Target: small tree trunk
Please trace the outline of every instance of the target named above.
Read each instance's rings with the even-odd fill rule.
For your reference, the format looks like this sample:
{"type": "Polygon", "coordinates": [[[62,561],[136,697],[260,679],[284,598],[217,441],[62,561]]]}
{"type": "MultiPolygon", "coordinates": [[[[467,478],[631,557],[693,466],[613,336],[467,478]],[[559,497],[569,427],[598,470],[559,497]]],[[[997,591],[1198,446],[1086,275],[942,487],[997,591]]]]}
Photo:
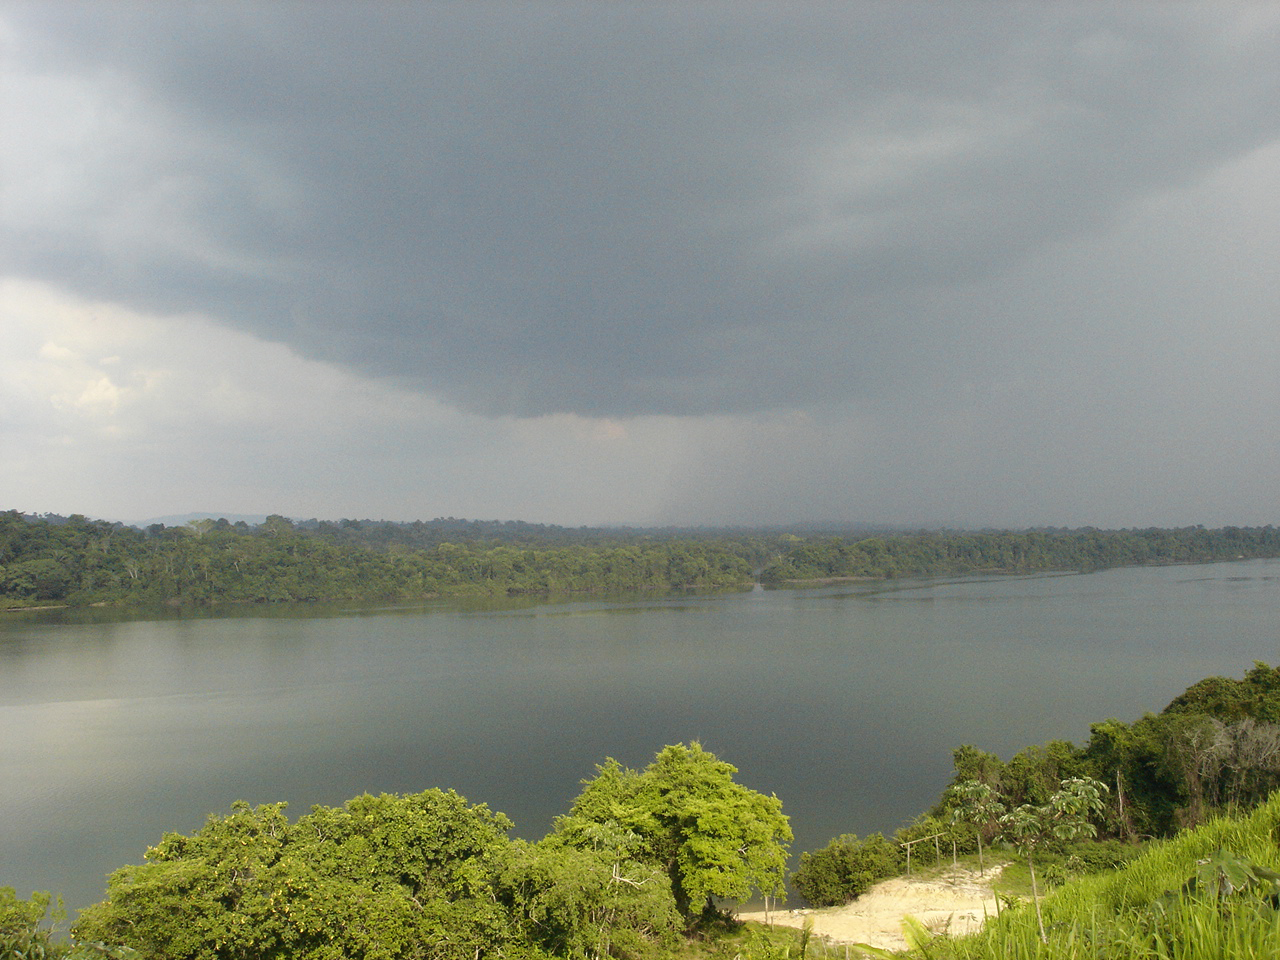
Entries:
{"type": "Polygon", "coordinates": [[[1043,943],[1047,943],[1047,936],[1045,931],[1039,898],[1033,860],[1030,847],[1028,847],[1027,852],[1033,896],[1040,937],[1043,943]]]}

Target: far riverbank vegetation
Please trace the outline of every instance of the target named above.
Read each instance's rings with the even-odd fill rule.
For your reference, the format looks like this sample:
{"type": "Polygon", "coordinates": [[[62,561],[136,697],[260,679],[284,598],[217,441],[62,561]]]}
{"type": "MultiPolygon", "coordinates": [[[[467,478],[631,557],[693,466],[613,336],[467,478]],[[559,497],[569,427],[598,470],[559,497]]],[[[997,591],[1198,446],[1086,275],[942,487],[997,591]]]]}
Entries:
{"type": "Polygon", "coordinates": [[[696,529],[569,528],[512,521],[471,521],[449,518],[409,523],[364,520],[296,521],[274,514],[258,525],[206,517],[176,527],[157,523],[143,529],[81,516],[31,516],[12,510],[0,513],[0,608],[149,604],[193,606],[235,603],[414,601],[448,597],[599,597],[630,593],[746,589],[755,582],[770,586],[847,580],[1096,570],[1125,565],[1195,563],[1280,556],[1280,530],[1271,526],[1124,530],[929,531],[696,529]]]}
{"type": "MultiPolygon", "coordinates": [[[[190,836],[170,832],[146,852],[146,864],[119,868],[108,880],[107,897],[73,922],[71,944],[51,934],[52,897],[0,888],[0,958],[136,957],[145,960],[438,958],[442,960],[604,960],[790,960],[892,956],[881,947],[825,943],[809,933],[738,923],[731,909],[751,896],[779,897],[792,834],[780,801],[737,784],[736,769],[695,743],[664,747],[642,772],[602,762],[550,834],[536,843],[509,839],[509,819],[450,791],[356,797],[340,808],[318,807],[290,822],[282,804],[237,805],[190,836]]],[[[843,835],[818,851],[802,853],[790,883],[814,905],[848,903],[880,879],[904,872],[909,847],[916,871],[964,860],[979,871],[1003,866],[1001,907],[977,935],[955,936],[903,920],[912,960],[1089,960],[1125,958],[1259,960],[1280,955],[1280,672],[1258,661],[1241,679],[1209,677],[1192,685],[1157,714],[1096,722],[1083,746],[1060,740],[1025,749],[1007,761],[971,745],[954,750],[954,776],[935,805],[890,837],[843,835]]]]}

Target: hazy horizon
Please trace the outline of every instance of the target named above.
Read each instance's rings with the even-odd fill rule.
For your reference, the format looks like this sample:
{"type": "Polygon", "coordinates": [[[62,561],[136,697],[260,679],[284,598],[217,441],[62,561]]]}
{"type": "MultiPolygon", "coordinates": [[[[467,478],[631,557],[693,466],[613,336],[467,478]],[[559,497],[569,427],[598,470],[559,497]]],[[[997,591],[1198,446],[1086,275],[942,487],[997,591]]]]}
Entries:
{"type": "Polygon", "coordinates": [[[603,4],[550,0],[413,4],[0,0],[0,338],[0,507],[111,518],[181,515],[204,503],[246,515],[500,518],[561,525],[758,526],[826,522],[979,528],[1267,525],[1275,519],[1280,456],[1280,6],[1270,2],[1101,5],[931,2],[603,4]]]}
{"type": "MultiPolygon", "coordinates": [[[[274,514],[300,526],[313,523],[337,523],[352,520],[366,524],[460,523],[485,525],[512,523],[572,530],[634,531],[639,533],[691,530],[692,531],[734,532],[786,532],[863,536],[910,536],[919,532],[926,534],[1066,531],[1092,530],[1109,533],[1127,530],[1180,529],[1130,524],[1104,528],[1088,524],[1074,527],[1038,523],[1021,526],[959,526],[942,522],[906,522],[884,523],[824,518],[788,521],[787,519],[758,523],[716,523],[658,524],[584,522],[570,525],[547,522],[535,518],[447,516],[396,518],[370,516],[311,516],[257,513],[245,514],[225,511],[189,511],[181,514],[165,514],[135,518],[83,515],[82,511],[63,514],[51,511],[18,511],[28,518],[41,520],[52,517],[64,521],[77,512],[90,521],[104,521],[141,529],[159,523],[167,527],[184,526],[195,520],[225,520],[233,524],[242,521],[251,527],[259,526],[274,514]]],[[[1223,524],[1210,528],[1205,524],[1189,523],[1180,528],[1220,529],[1224,527],[1242,528],[1273,526],[1272,524],[1223,524]]]]}

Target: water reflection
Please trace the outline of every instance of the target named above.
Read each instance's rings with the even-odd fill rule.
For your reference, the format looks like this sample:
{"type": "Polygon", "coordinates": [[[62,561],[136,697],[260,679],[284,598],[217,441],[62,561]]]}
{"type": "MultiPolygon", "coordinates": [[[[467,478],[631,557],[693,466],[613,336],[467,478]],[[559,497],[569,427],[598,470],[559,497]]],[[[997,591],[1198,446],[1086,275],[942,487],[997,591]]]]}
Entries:
{"type": "Polygon", "coordinates": [[[130,621],[111,611],[55,611],[0,620],[0,810],[0,885],[61,890],[75,907],[99,898],[106,870],[136,860],[166,829],[189,831],[236,799],[292,802],[295,815],[315,803],[337,804],[358,793],[450,787],[512,815],[522,836],[540,836],[605,756],[642,767],[663,744],[698,739],[740,768],[744,783],[782,797],[802,849],[812,849],[838,833],[891,830],[933,801],[948,775],[951,749],[966,741],[1005,754],[1052,737],[1084,739],[1091,721],[1157,709],[1190,682],[1212,672],[1239,675],[1255,659],[1279,660],[1280,565],[1264,560],[1226,566],[1109,571],[1102,574],[830,585],[812,590],[582,603],[440,603],[412,606],[241,608],[182,618],[169,609],[130,621]]]}

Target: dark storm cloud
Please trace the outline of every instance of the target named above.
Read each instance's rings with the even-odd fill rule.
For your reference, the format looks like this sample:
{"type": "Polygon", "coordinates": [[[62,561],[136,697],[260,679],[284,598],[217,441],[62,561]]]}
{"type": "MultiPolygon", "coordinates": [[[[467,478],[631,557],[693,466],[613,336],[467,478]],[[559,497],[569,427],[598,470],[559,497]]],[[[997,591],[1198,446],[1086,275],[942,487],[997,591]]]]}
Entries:
{"type": "Polygon", "coordinates": [[[120,107],[98,139],[55,141],[46,160],[91,195],[28,216],[5,216],[6,269],[147,309],[197,311],[319,357],[422,388],[476,412],[523,414],[735,413],[867,396],[950,363],[1000,364],[1009,358],[1000,322],[946,315],[947,290],[967,290],[1041,249],[1104,227],[1142,198],[1193,183],[1280,132],[1278,35],[1243,6],[875,3],[862,5],[638,4],[87,4],[7,6],[22,72],[70,77],[108,92],[105,108],[120,107]]]}

